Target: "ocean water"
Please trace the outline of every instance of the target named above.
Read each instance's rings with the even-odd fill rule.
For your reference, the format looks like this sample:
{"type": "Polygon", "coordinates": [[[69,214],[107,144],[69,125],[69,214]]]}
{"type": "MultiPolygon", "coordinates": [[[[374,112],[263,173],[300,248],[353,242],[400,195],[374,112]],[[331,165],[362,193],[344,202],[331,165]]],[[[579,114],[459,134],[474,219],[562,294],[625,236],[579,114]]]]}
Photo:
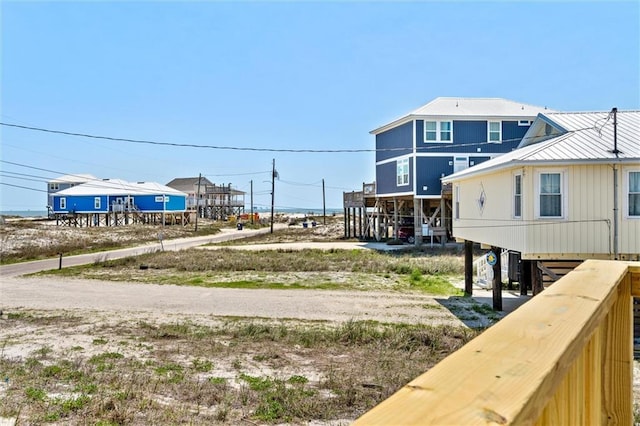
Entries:
{"type": "Polygon", "coordinates": [[[10,216],[31,217],[47,217],[49,213],[45,210],[9,210],[7,211],[0,211],[0,216],[10,216]]]}

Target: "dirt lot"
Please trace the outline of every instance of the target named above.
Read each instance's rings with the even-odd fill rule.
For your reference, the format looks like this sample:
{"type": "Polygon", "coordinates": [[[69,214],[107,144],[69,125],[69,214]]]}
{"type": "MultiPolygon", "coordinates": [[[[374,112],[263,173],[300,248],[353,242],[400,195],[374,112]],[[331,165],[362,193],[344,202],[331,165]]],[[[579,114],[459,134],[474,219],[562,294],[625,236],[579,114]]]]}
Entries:
{"type": "MultiPolygon", "coordinates": [[[[2,279],[0,293],[0,424],[52,424],[265,424],[346,425],[478,333],[469,327],[483,327],[498,319],[501,315],[469,299],[379,290],[385,286],[371,282],[372,291],[294,290],[270,290],[190,287],[147,283],[110,282],[50,276],[46,277],[2,279]]],[[[259,237],[259,242],[334,241],[340,237],[341,227],[338,221],[330,226],[305,229],[295,223],[287,233],[259,237]]],[[[21,241],[20,227],[15,235],[3,230],[3,251],[7,241],[21,241]]],[[[62,232],[71,235],[79,230],[55,230],[55,239],[62,232]]],[[[345,278],[336,272],[331,279],[337,282],[345,278]]]]}

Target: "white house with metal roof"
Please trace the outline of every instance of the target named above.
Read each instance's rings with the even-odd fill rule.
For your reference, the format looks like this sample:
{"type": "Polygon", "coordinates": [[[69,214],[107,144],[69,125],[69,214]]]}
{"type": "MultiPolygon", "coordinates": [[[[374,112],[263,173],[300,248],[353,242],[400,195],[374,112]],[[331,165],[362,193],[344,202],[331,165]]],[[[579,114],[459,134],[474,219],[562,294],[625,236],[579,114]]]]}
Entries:
{"type": "Polygon", "coordinates": [[[525,135],[518,149],[499,157],[443,178],[443,183],[451,184],[453,193],[453,234],[456,238],[510,250],[519,253],[522,260],[582,260],[591,258],[640,260],[640,111],[614,111],[608,112],[554,113],[541,113],[525,135]]]}

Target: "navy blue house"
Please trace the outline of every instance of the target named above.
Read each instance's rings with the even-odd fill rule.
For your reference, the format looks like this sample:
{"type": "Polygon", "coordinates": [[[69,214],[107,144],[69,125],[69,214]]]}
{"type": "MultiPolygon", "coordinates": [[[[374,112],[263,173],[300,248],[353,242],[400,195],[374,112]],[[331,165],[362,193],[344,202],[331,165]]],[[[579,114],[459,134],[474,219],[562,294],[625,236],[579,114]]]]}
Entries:
{"type": "Polygon", "coordinates": [[[515,149],[539,112],[547,111],[545,107],[540,107],[498,98],[456,98],[440,97],[401,117],[370,132],[375,135],[376,153],[376,204],[385,217],[394,217],[394,234],[402,223],[413,223],[416,235],[428,235],[421,232],[420,224],[429,225],[423,229],[449,228],[450,208],[451,197],[446,195],[447,188],[442,188],[441,178],[515,149]]]}

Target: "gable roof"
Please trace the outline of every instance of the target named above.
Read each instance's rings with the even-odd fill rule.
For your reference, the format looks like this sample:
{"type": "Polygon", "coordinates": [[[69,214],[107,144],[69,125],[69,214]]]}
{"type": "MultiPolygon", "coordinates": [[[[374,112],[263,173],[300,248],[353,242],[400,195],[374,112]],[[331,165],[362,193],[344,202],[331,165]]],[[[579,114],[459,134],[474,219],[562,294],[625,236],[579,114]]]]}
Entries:
{"type": "Polygon", "coordinates": [[[67,174],[48,181],[48,183],[82,183],[99,180],[100,179],[90,174],[67,174]]]}
{"type": "MultiPolygon", "coordinates": [[[[186,178],[175,178],[166,185],[177,190],[188,193],[193,192],[194,188],[197,188],[199,177],[188,177],[186,178]]],[[[214,185],[207,178],[203,176],[200,180],[200,182],[203,192],[206,185],[214,185]]]]}
{"type": "Polygon", "coordinates": [[[376,134],[405,123],[415,118],[438,117],[474,119],[489,118],[534,119],[540,112],[551,111],[545,107],[541,107],[500,98],[476,98],[454,97],[439,97],[426,104],[391,122],[371,131],[370,134],[376,134]]]}
{"type": "Polygon", "coordinates": [[[617,145],[618,153],[614,153],[614,133],[613,118],[609,116],[609,112],[554,113],[542,114],[537,118],[536,122],[550,125],[562,133],[556,136],[541,136],[536,143],[537,136],[531,136],[541,127],[534,122],[518,149],[443,178],[443,183],[480,174],[497,169],[532,164],[559,164],[629,162],[640,162],[640,111],[619,111],[617,115],[617,145]]]}
{"type": "Polygon", "coordinates": [[[185,193],[161,184],[153,182],[141,182],[135,183],[129,182],[119,179],[102,179],[80,184],[70,188],[55,193],[55,196],[88,196],[109,195],[122,196],[129,195],[133,196],[140,195],[150,195],[154,194],[163,195],[179,195],[186,196],[185,193]]]}

